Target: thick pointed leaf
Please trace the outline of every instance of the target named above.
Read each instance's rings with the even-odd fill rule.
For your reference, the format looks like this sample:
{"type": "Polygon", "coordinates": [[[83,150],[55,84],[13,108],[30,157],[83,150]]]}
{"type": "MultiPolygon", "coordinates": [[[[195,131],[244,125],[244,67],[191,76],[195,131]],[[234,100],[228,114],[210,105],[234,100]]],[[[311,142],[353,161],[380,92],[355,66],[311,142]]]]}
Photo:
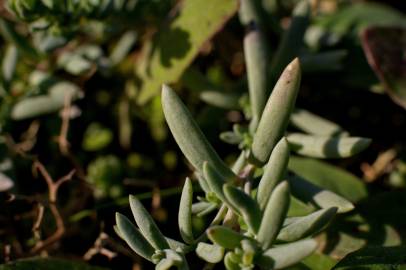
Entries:
{"type": "Polygon", "coordinates": [[[289,208],[290,196],[289,189],[289,185],[287,181],[283,181],[273,191],[265,209],[259,231],[257,235],[257,240],[261,245],[264,250],[269,248],[276,238],[282,226],[287,213],[289,208]]]}
{"type": "Polygon", "coordinates": [[[193,189],[192,184],[189,178],[187,178],[184,185],[182,192],[179,209],[178,218],[178,222],[180,233],[182,238],[185,242],[190,244],[194,242],[194,239],[192,225],[192,207],[193,193],[193,189]]]}
{"type": "Polygon", "coordinates": [[[148,260],[151,260],[151,258],[154,253],[154,249],[151,245],[143,236],[133,224],[123,215],[116,213],[116,220],[119,236],[125,240],[128,245],[139,255],[148,260]]]}
{"type": "Polygon", "coordinates": [[[256,201],[243,191],[239,189],[228,184],[223,185],[223,191],[227,199],[234,207],[234,208],[238,209],[251,232],[255,234],[257,233],[261,222],[262,213],[261,212],[259,206],[256,201]]]}
{"type": "Polygon", "coordinates": [[[166,121],[178,145],[187,159],[197,170],[201,172],[203,168],[203,162],[206,161],[212,166],[224,177],[231,177],[233,174],[220,158],[208,141],[194,120],[186,107],[174,91],[168,87],[164,85],[162,91],[162,105],[166,121]]]}
{"type": "Polygon", "coordinates": [[[272,266],[274,267],[270,269],[282,269],[293,265],[299,262],[314,252],[317,247],[317,242],[311,239],[307,239],[292,243],[278,246],[270,249],[264,252],[258,259],[258,263],[259,265],[268,269],[272,266]]]}
{"type": "Polygon", "coordinates": [[[148,212],[143,206],[141,202],[134,196],[130,194],[129,198],[131,210],[137,225],[141,231],[143,235],[154,248],[161,250],[165,249],[169,249],[169,245],[167,241],[148,212]]]}
{"type": "Polygon", "coordinates": [[[305,156],[319,158],[345,158],[350,157],[359,153],[367,148],[371,142],[371,139],[367,138],[357,137],[334,137],[313,135],[309,135],[298,133],[288,134],[287,139],[292,150],[297,153],[305,156]]]}
{"type": "Polygon", "coordinates": [[[296,57],[298,57],[301,49],[303,45],[303,40],[305,32],[309,22],[310,13],[311,11],[310,4],[308,0],[301,0],[294,9],[291,21],[289,28],[285,31],[283,35],[280,43],[271,64],[271,77],[274,81],[279,77],[284,67],[291,61],[296,57]]]}
{"type": "Polygon", "coordinates": [[[233,249],[240,246],[240,242],[246,237],[239,233],[227,227],[216,225],[218,226],[213,226],[208,229],[207,232],[208,238],[214,243],[227,249],[233,249]]]}
{"type": "Polygon", "coordinates": [[[283,137],[278,143],[275,147],[272,152],[269,160],[264,170],[264,172],[259,183],[257,194],[257,200],[262,210],[264,209],[266,205],[273,190],[276,186],[282,179],[286,171],[289,159],[289,147],[285,137],[283,137]]]}
{"type": "Polygon", "coordinates": [[[202,242],[201,242],[197,245],[196,252],[197,256],[207,262],[212,263],[218,263],[223,259],[224,255],[224,248],[220,246],[216,245],[209,244],[202,242]]]}
{"type": "Polygon", "coordinates": [[[344,197],[352,202],[356,202],[366,197],[367,195],[367,190],[363,181],[352,174],[340,168],[318,160],[306,158],[294,157],[290,157],[288,168],[296,174],[313,183],[314,184],[326,189],[334,192],[344,197]]]}
{"type": "MultiPolygon", "coordinates": [[[[253,29],[244,37],[244,50],[247,73],[249,94],[252,113],[252,120],[251,128],[255,130],[265,106],[269,85],[268,78],[269,66],[268,68],[269,51],[266,40],[260,29],[253,29]]],[[[256,2],[249,0],[245,2],[256,2]]]]}
{"type": "Polygon", "coordinates": [[[316,135],[331,136],[347,136],[348,132],[342,129],[339,125],[303,109],[295,109],[292,114],[290,119],[292,124],[297,128],[307,133],[316,135]]]}
{"type": "Polygon", "coordinates": [[[289,180],[291,187],[292,194],[303,202],[310,203],[319,207],[323,208],[338,207],[338,213],[344,213],[350,211],[354,209],[354,205],[350,201],[343,197],[335,193],[328,190],[322,188],[300,177],[291,177],[289,180]]]}
{"type": "Polygon", "coordinates": [[[258,165],[263,165],[267,162],[274,147],[284,134],[289,121],[291,112],[293,110],[300,84],[300,80],[301,76],[300,71],[300,64],[298,59],[296,57],[285,69],[275,86],[272,93],[269,98],[260,120],[258,127],[253,138],[252,149],[250,157],[250,161],[258,165]]]}
{"type": "Polygon", "coordinates": [[[337,211],[337,207],[330,207],[332,208],[324,209],[320,210],[309,215],[304,217],[300,217],[296,218],[293,222],[282,228],[278,235],[277,239],[282,241],[291,242],[296,241],[300,239],[314,234],[318,232],[328,224],[335,215],[337,211]]]}

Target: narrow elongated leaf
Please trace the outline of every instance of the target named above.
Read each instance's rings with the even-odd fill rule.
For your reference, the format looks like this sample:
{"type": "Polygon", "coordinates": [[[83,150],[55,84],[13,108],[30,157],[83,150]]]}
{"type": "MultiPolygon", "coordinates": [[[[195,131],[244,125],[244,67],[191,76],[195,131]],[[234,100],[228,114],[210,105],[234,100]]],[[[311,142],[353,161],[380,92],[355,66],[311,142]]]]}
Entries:
{"type": "Polygon", "coordinates": [[[291,177],[289,180],[291,187],[292,194],[296,197],[303,201],[307,203],[311,203],[319,207],[323,208],[338,207],[338,213],[344,213],[350,211],[354,209],[354,205],[349,201],[345,198],[335,193],[328,190],[323,189],[304,179],[300,177],[291,177]]]}
{"type": "Polygon", "coordinates": [[[198,54],[206,42],[213,37],[213,35],[223,27],[226,21],[234,15],[238,8],[238,0],[224,0],[220,2],[217,0],[188,0],[182,2],[176,9],[176,14],[170,22],[163,24],[161,29],[157,33],[151,42],[147,42],[143,48],[140,60],[136,72],[142,83],[137,100],[141,105],[146,102],[155,95],[159,93],[159,89],[163,83],[168,84],[178,81],[184,71],[198,54]],[[201,12],[204,10],[210,10],[210,12],[201,12]]]}
{"type": "Polygon", "coordinates": [[[340,168],[319,160],[291,156],[288,167],[291,171],[305,179],[325,189],[330,190],[344,197],[352,202],[356,202],[366,197],[367,195],[367,190],[363,181],[354,175],[340,168]]]}
{"type": "Polygon", "coordinates": [[[264,209],[274,188],[282,179],[286,171],[289,159],[289,147],[287,141],[284,136],[277,144],[273,150],[271,154],[270,158],[264,170],[264,172],[259,183],[257,194],[257,200],[259,204],[261,209],[264,209]]]}
{"type": "Polygon", "coordinates": [[[224,248],[220,246],[216,245],[213,245],[202,242],[199,242],[196,249],[196,254],[202,259],[207,262],[212,263],[218,263],[223,259],[224,255],[224,248]]]}
{"type": "Polygon", "coordinates": [[[173,90],[164,85],[162,89],[162,105],[166,121],[178,145],[187,159],[198,171],[202,171],[203,162],[206,161],[212,166],[224,177],[232,177],[233,174],[220,158],[208,141],[194,120],[186,107],[173,90]]]}
{"type": "Polygon", "coordinates": [[[291,61],[296,57],[298,57],[301,48],[303,44],[303,40],[306,28],[308,26],[311,9],[310,8],[310,4],[308,0],[301,0],[294,9],[291,21],[289,28],[285,31],[283,35],[280,43],[271,64],[271,77],[274,81],[279,77],[284,67],[291,61]]]}
{"type": "Polygon", "coordinates": [[[309,215],[304,217],[299,217],[295,219],[289,224],[281,229],[280,233],[278,235],[277,239],[282,241],[291,242],[296,241],[302,238],[309,236],[318,232],[329,223],[336,213],[338,209],[335,207],[330,207],[332,208],[324,209],[320,210],[309,215]]]}
{"type": "Polygon", "coordinates": [[[112,52],[110,56],[110,60],[112,61],[113,65],[119,64],[126,56],[130,51],[132,46],[133,46],[137,39],[137,33],[134,31],[129,31],[125,32],[117,43],[112,52]]]}
{"type": "Polygon", "coordinates": [[[18,59],[18,54],[19,56],[18,49],[13,45],[9,45],[5,53],[4,58],[2,62],[2,77],[5,82],[10,82],[13,78],[15,71],[18,59]]]}
{"type": "Polygon", "coordinates": [[[185,242],[190,244],[194,242],[193,232],[192,225],[192,207],[193,193],[193,189],[192,184],[189,178],[187,178],[184,185],[182,192],[179,209],[178,217],[178,221],[180,233],[182,238],[185,242]]]}
{"type": "Polygon", "coordinates": [[[123,215],[119,213],[116,213],[116,220],[119,236],[125,240],[128,245],[139,255],[146,259],[151,261],[151,258],[154,253],[154,249],[151,245],[143,236],[131,222],[123,215]]]}
{"type": "Polygon", "coordinates": [[[274,267],[271,269],[282,269],[293,265],[299,262],[308,256],[316,250],[317,244],[313,239],[308,239],[292,243],[278,246],[268,250],[263,253],[258,259],[258,263],[259,265],[268,269],[272,266],[274,267]]]}
{"type": "Polygon", "coordinates": [[[269,248],[276,238],[282,226],[288,210],[289,208],[290,193],[289,192],[289,185],[287,181],[283,181],[276,187],[272,193],[270,198],[265,209],[259,231],[257,235],[257,239],[261,244],[263,249],[265,250],[269,248]]]}
{"type": "Polygon", "coordinates": [[[166,270],[173,269],[173,267],[175,267],[180,270],[187,270],[188,268],[187,264],[183,255],[173,250],[169,249],[166,249],[160,252],[163,252],[164,258],[159,261],[155,268],[157,270],[166,270]]]}
{"type": "MultiPolygon", "coordinates": [[[[253,29],[244,37],[244,50],[247,73],[249,94],[252,113],[252,120],[251,129],[255,130],[264,109],[269,86],[268,81],[268,75],[269,69],[268,65],[269,53],[267,42],[262,33],[259,29],[253,29]]],[[[245,2],[256,2],[249,0],[245,2]]]]}
{"type": "Polygon", "coordinates": [[[275,86],[272,93],[269,98],[260,120],[259,124],[253,139],[252,149],[250,157],[250,161],[258,165],[263,165],[267,162],[274,147],[284,134],[286,128],[288,124],[292,110],[293,110],[299,88],[301,76],[300,71],[300,64],[298,59],[296,57],[285,69],[275,86]]]}
{"type": "Polygon", "coordinates": [[[137,225],[141,231],[143,235],[154,248],[161,250],[170,248],[167,241],[148,212],[143,206],[141,202],[134,196],[130,194],[129,198],[131,210],[137,225]]]}
{"type": "Polygon", "coordinates": [[[259,206],[256,201],[243,191],[239,189],[228,184],[224,184],[223,187],[223,191],[226,197],[230,203],[237,209],[238,209],[251,232],[255,234],[257,233],[261,222],[262,213],[261,212],[259,206]]]}
{"type": "Polygon", "coordinates": [[[214,243],[227,249],[233,249],[240,246],[240,242],[246,237],[239,233],[227,227],[216,225],[218,226],[213,226],[208,229],[207,232],[208,238],[214,243]]]}
{"type": "Polygon", "coordinates": [[[329,136],[347,136],[348,132],[342,129],[339,125],[303,109],[295,109],[292,113],[291,117],[291,121],[292,125],[301,130],[307,133],[316,135],[329,136]]]}
{"type": "Polygon", "coordinates": [[[317,73],[342,70],[344,65],[344,60],[348,54],[346,50],[334,50],[330,51],[322,52],[311,54],[305,54],[300,57],[302,65],[302,69],[304,73],[317,73]]]}
{"type": "Polygon", "coordinates": [[[242,25],[247,26],[255,24],[256,25],[263,27],[263,23],[264,23],[261,12],[261,1],[257,0],[241,0],[240,3],[239,14],[239,18],[242,25]]]}
{"type": "Polygon", "coordinates": [[[371,142],[371,139],[367,138],[357,137],[331,137],[325,136],[309,135],[298,133],[288,134],[287,139],[292,150],[299,154],[310,157],[321,158],[345,158],[350,157],[359,153],[367,148],[371,142]]]}

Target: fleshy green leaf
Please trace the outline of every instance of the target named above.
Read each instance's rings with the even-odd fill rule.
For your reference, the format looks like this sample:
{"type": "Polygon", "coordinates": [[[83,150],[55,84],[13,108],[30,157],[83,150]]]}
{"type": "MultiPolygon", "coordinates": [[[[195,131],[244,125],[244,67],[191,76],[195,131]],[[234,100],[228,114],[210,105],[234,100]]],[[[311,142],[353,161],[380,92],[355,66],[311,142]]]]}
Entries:
{"type": "Polygon", "coordinates": [[[169,245],[167,241],[161,232],[148,212],[143,206],[141,202],[134,196],[130,194],[129,198],[131,210],[137,225],[141,231],[143,235],[154,248],[162,250],[165,249],[169,249],[169,245]]]}
{"type": "Polygon", "coordinates": [[[264,172],[258,186],[257,196],[257,200],[259,204],[261,209],[264,209],[275,186],[279,183],[286,172],[287,167],[289,159],[289,147],[285,137],[283,137],[276,145],[272,152],[269,160],[264,170],[264,172]]]}
{"type": "Polygon", "coordinates": [[[154,253],[154,249],[138,230],[125,216],[120,214],[121,213],[116,213],[116,220],[119,236],[125,240],[128,245],[139,255],[148,260],[151,260],[151,258],[154,253]]]}
{"type": "Polygon", "coordinates": [[[366,197],[367,195],[367,190],[363,181],[352,174],[342,169],[324,162],[308,158],[290,157],[288,168],[296,174],[313,183],[314,184],[326,189],[334,192],[344,197],[352,202],[356,202],[366,197]]]}
{"type": "Polygon", "coordinates": [[[218,226],[213,226],[208,229],[207,232],[208,238],[214,243],[227,249],[233,249],[240,246],[240,242],[246,237],[227,227],[216,225],[218,226]]]}
{"type": "Polygon", "coordinates": [[[223,186],[226,182],[224,178],[207,162],[206,161],[203,165],[203,171],[204,177],[206,180],[209,186],[211,191],[223,202],[228,203],[228,205],[234,208],[233,206],[229,204],[227,199],[224,194],[223,187],[223,186]]]}
{"type": "Polygon", "coordinates": [[[234,208],[238,209],[251,232],[255,234],[257,233],[261,222],[262,213],[261,212],[259,206],[256,201],[243,191],[239,189],[228,184],[224,184],[223,187],[223,191],[227,199],[234,207],[234,208]]]}
{"type": "Polygon", "coordinates": [[[331,136],[346,136],[349,134],[338,125],[330,121],[312,113],[306,110],[300,109],[295,109],[292,114],[290,119],[292,124],[297,128],[307,133],[316,135],[331,136]]]}
{"type": "Polygon", "coordinates": [[[186,107],[174,91],[167,86],[163,86],[162,93],[162,105],[166,121],[178,145],[188,160],[198,171],[202,172],[203,162],[205,161],[209,162],[223,177],[232,177],[233,174],[220,158],[208,141],[194,120],[186,107]]]}
{"type": "Polygon", "coordinates": [[[291,177],[289,180],[290,182],[292,193],[294,196],[307,203],[308,202],[313,204],[319,207],[323,208],[338,207],[338,213],[344,213],[350,211],[354,209],[354,205],[350,201],[343,197],[335,193],[328,190],[323,189],[316,185],[299,177],[291,177]]]}
{"type": "Polygon", "coordinates": [[[138,98],[138,103],[144,103],[157,93],[162,84],[166,84],[176,82],[200,51],[201,47],[212,37],[237,10],[238,4],[238,0],[224,0],[220,2],[216,0],[194,0],[192,1],[184,1],[178,10],[177,14],[171,22],[163,26],[154,38],[151,43],[147,43],[143,51],[140,65],[137,65],[137,75],[141,78],[142,84],[138,98]],[[210,10],[210,12],[201,12],[204,10],[210,10]]]}
{"type": "Polygon", "coordinates": [[[207,262],[212,263],[218,263],[223,259],[224,253],[224,248],[220,246],[216,245],[208,244],[203,242],[199,242],[197,246],[196,251],[197,256],[207,262]]]}
{"type": "Polygon", "coordinates": [[[235,262],[233,257],[234,257],[233,253],[231,252],[229,252],[225,255],[224,260],[224,264],[226,269],[229,270],[241,270],[241,268],[238,263],[239,262],[235,262]]]}
{"type": "Polygon", "coordinates": [[[329,137],[325,136],[309,135],[298,133],[288,134],[287,139],[292,150],[299,154],[310,157],[321,158],[345,158],[350,157],[357,154],[361,152],[367,148],[371,142],[371,139],[359,137],[329,137]]]}
{"type": "Polygon", "coordinates": [[[286,226],[282,228],[278,235],[277,239],[282,241],[291,242],[296,241],[302,238],[309,236],[318,232],[324,227],[328,224],[335,215],[337,211],[337,207],[330,207],[332,208],[324,209],[320,210],[304,217],[295,218],[293,222],[286,226]]]}
{"type": "Polygon", "coordinates": [[[194,242],[193,232],[192,225],[192,207],[193,193],[193,189],[192,184],[189,178],[187,178],[184,185],[181,196],[178,217],[178,221],[180,233],[182,238],[185,242],[190,244],[194,242]]]}
{"type": "Polygon", "coordinates": [[[287,213],[289,208],[290,196],[289,189],[289,185],[287,181],[284,181],[276,186],[269,199],[264,212],[259,231],[257,235],[257,241],[261,243],[263,249],[265,250],[269,248],[276,238],[282,226],[287,213]]]}
{"type": "Polygon", "coordinates": [[[300,80],[301,76],[300,71],[300,64],[298,59],[296,57],[285,69],[275,86],[268,100],[253,139],[252,150],[250,156],[250,161],[258,165],[263,165],[267,162],[274,147],[284,134],[286,128],[288,124],[292,110],[293,110],[300,84],[300,80]]]}
{"type": "Polygon", "coordinates": [[[317,245],[316,241],[311,239],[307,239],[288,244],[278,246],[265,251],[258,259],[258,263],[259,265],[268,269],[272,266],[272,269],[282,269],[293,265],[299,262],[308,256],[315,251],[317,245]]]}

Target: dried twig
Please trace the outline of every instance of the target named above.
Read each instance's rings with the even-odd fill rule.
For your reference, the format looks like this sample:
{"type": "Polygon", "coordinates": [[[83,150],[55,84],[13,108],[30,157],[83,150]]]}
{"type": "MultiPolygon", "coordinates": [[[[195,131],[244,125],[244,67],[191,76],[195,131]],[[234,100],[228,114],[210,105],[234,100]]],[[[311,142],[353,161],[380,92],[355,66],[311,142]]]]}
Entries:
{"type": "Polygon", "coordinates": [[[105,256],[110,260],[117,256],[117,253],[110,250],[105,247],[104,248],[105,243],[109,238],[109,237],[106,233],[102,232],[101,232],[97,239],[95,241],[93,246],[84,254],[83,258],[88,261],[89,260],[94,256],[98,254],[104,255],[105,256]]]}
{"type": "MultiPolygon", "coordinates": [[[[47,184],[49,193],[48,192],[49,206],[50,210],[55,220],[56,225],[56,229],[54,233],[44,240],[38,241],[35,246],[31,249],[30,253],[35,254],[43,250],[60,239],[65,232],[65,228],[63,220],[61,215],[56,205],[58,189],[64,183],[70,180],[74,174],[76,170],[73,170],[66,175],[62,177],[55,182],[53,180],[46,169],[39,161],[35,161],[33,167],[40,172],[47,184]]],[[[38,221],[37,217],[37,222],[33,223],[39,228],[41,223],[42,218],[38,221]]]]}

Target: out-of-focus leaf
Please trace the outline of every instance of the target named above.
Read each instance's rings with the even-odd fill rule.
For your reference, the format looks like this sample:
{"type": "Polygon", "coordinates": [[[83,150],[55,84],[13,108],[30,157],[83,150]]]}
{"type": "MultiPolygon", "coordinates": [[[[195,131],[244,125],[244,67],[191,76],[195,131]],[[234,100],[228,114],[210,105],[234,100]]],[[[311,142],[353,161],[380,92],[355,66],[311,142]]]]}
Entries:
{"type": "Polygon", "coordinates": [[[286,270],[329,270],[336,265],[337,261],[332,258],[326,255],[322,254],[313,253],[313,254],[307,257],[299,264],[295,266],[287,268],[286,270]]]}
{"type": "Polygon", "coordinates": [[[0,173],[0,192],[2,192],[6,191],[10,189],[14,186],[14,182],[8,176],[1,172],[0,173]]]}
{"type": "Polygon", "coordinates": [[[34,269],[49,270],[58,270],[62,269],[71,270],[108,270],[105,268],[91,266],[82,262],[77,261],[60,259],[54,258],[39,258],[35,258],[23,259],[12,262],[6,264],[0,265],[0,270],[30,270],[34,269]]]}
{"type": "Polygon", "coordinates": [[[121,62],[127,55],[130,51],[132,47],[135,43],[137,39],[137,33],[134,31],[126,31],[121,37],[115,46],[110,56],[110,59],[113,65],[115,65],[121,62]]]}
{"type": "Polygon", "coordinates": [[[347,51],[343,50],[337,50],[333,51],[322,52],[313,54],[307,54],[300,56],[301,63],[302,65],[302,69],[304,73],[310,73],[325,72],[341,70],[344,65],[344,58],[348,55],[347,51]]]}
{"type": "Polygon", "coordinates": [[[292,133],[287,136],[287,139],[292,150],[297,153],[305,156],[319,158],[345,158],[350,157],[357,154],[361,152],[367,148],[371,142],[371,139],[367,138],[357,137],[335,137],[315,135],[309,135],[298,133],[292,133]]]}
{"type": "Polygon", "coordinates": [[[370,246],[362,249],[348,255],[335,266],[332,270],[347,270],[354,269],[377,270],[402,270],[406,269],[406,247],[388,247],[370,246]]]}
{"type": "Polygon", "coordinates": [[[113,138],[113,134],[111,130],[102,126],[98,123],[91,123],[87,128],[84,134],[82,145],[84,150],[89,151],[96,151],[100,150],[104,148],[110,144],[113,138]]]}
{"type": "Polygon", "coordinates": [[[308,45],[312,47],[317,47],[321,44],[333,45],[337,43],[345,36],[358,40],[358,35],[365,27],[372,26],[383,26],[404,27],[406,24],[406,19],[404,15],[398,11],[386,5],[370,2],[360,2],[358,3],[353,3],[342,8],[332,15],[321,17],[310,27],[306,33],[305,39],[308,45]]]}
{"type": "Polygon", "coordinates": [[[48,114],[57,111],[63,107],[66,101],[65,99],[68,98],[72,101],[82,97],[80,90],[75,84],[68,82],[63,81],[53,84],[48,90],[48,95],[44,95],[29,97],[23,99],[15,104],[12,110],[11,115],[12,119],[16,120],[20,120],[28,118],[36,117],[44,114],[48,114]]]}
{"type": "Polygon", "coordinates": [[[5,82],[10,82],[13,78],[15,71],[18,59],[18,49],[13,45],[9,45],[11,46],[8,46],[4,57],[2,63],[2,77],[5,82]]]}
{"type": "Polygon", "coordinates": [[[316,185],[334,192],[348,199],[353,202],[359,201],[367,196],[367,190],[365,185],[362,180],[350,173],[345,171],[342,169],[324,162],[308,158],[291,157],[288,166],[291,171],[316,185]]]}
{"type": "Polygon", "coordinates": [[[176,82],[182,74],[199,52],[204,43],[214,35],[236,11],[238,6],[238,1],[234,0],[225,0],[220,2],[216,0],[187,0],[184,1],[175,19],[160,30],[154,38],[153,41],[145,46],[143,52],[143,58],[140,65],[137,65],[137,73],[141,80],[142,85],[140,91],[137,101],[140,103],[144,103],[149,100],[152,96],[158,93],[162,84],[176,82]],[[210,10],[210,12],[201,12],[204,10],[210,10]]]}
{"type": "Polygon", "coordinates": [[[347,136],[348,132],[344,130],[338,125],[330,121],[312,113],[306,110],[300,109],[295,109],[291,116],[291,124],[297,128],[305,132],[316,135],[333,136],[347,136]]]}
{"type": "Polygon", "coordinates": [[[397,27],[371,27],[367,28],[362,32],[361,37],[362,45],[368,62],[383,85],[386,91],[394,101],[406,109],[406,61],[404,57],[406,50],[406,22],[403,28],[397,27]]]}

